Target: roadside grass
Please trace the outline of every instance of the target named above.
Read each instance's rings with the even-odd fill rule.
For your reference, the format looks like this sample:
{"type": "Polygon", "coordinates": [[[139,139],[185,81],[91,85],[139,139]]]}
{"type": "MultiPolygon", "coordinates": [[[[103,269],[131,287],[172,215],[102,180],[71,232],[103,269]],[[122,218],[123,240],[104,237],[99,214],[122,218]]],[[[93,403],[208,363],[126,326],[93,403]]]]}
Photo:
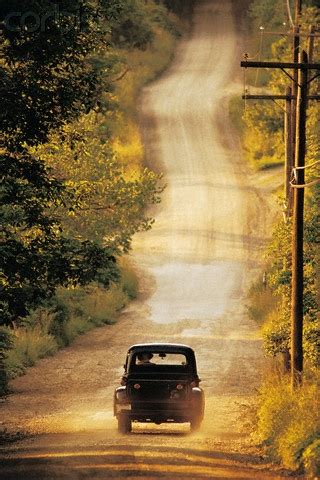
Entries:
{"type": "Polygon", "coordinates": [[[13,378],[24,373],[26,368],[34,365],[37,360],[53,354],[58,350],[58,345],[54,337],[42,331],[41,328],[34,328],[31,330],[24,328],[16,328],[11,332],[12,336],[13,346],[8,352],[5,361],[5,365],[8,378],[13,378]]]}
{"type": "MultiPolygon", "coordinates": [[[[70,345],[78,336],[87,332],[93,328],[115,323],[122,308],[128,304],[129,300],[137,296],[138,280],[134,271],[126,259],[121,259],[120,264],[121,278],[119,284],[113,284],[108,290],[96,284],[91,285],[85,288],[59,289],[55,297],[49,305],[38,309],[26,318],[22,324],[13,328],[1,327],[0,332],[0,337],[9,337],[12,348],[7,349],[3,361],[5,378],[11,379],[24,374],[27,368],[34,365],[37,360],[54,354],[60,348],[70,345]]],[[[1,392],[4,393],[5,381],[1,392]]]]}
{"type": "Polygon", "coordinates": [[[138,293],[139,284],[137,274],[136,272],[126,257],[122,257],[117,261],[120,267],[121,277],[121,282],[123,290],[130,299],[134,299],[137,297],[138,293]]]}
{"type": "MultiPolygon", "coordinates": [[[[272,369],[268,369],[268,373],[264,375],[264,380],[258,392],[250,414],[250,421],[254,439],[262,444],[271,460],[280,463],[285,467],[307,475],[303,478],[317,478],[320,474],[320,399],[319,395],[320,379],[319,370],[312,366],[306,361],[304,377],[304,383],[299,389],[292,391],[287,368],[288,357],[283,354],[282,360],[278,355],[274,359],[272,369]]],[[[259,279],[252,285],[248,294],[248,314],[260,325],[264,340],[264,347],[266,351],[271,352],[275,344],[279,346],[283,344],[287,334],[287,321],[282,324],[279,314],[280,297],[273,295],[271,289],[259,279]]]]}
{"type": "Polygon", "coordinates": [[[257,437],[265,446],[268,453],[274,461],[280,461],[286,468],[304,470],[309,478],[316,478],[320,473],[320,402],[319,395],[320,377],[319,372],[311,371],[306,377],[304,384],[298,389],[292,392],[289,377],[274,373],[264,383],[260,389],[258,396],[257,421],[257,437]]]}

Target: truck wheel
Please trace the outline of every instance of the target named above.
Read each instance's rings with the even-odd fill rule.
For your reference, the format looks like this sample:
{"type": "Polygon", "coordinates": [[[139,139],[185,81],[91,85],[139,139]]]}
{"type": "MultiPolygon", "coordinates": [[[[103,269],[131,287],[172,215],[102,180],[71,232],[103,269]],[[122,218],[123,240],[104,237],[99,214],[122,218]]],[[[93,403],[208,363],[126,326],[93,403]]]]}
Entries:
{"type": "Polygon", "coordinates": [[[200,417],[194,417],[190,422],[190,428],[191,432],[194,432],[199,430],[201,426],[202,420],[200,417]]]}
{"type": "Polygon", "coordinates": [[[132,424],[130,416],[126,414],[120,414],[118,417],[118,432],[122,434],[126,434],[132,431],[132,424]]]}

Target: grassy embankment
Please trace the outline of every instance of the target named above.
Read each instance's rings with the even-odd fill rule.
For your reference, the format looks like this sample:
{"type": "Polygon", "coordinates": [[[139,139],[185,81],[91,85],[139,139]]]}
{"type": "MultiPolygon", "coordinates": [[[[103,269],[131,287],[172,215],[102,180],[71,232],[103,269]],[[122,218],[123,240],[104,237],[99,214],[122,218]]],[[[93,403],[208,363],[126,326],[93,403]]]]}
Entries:
{"type": "MultiPolygon", "coordinates": [[[[255,440],[263,445],[273,461],[282,463],[285,467],[305,473],[307,478],[318,478],[320,471],[320,448],[319,355],[320,333],[317,287],[319,283],[316,270],[317,256],[317,241],[319,188],[316,187],[306,190],[305,239],[305,299],[304,340],[305,368],[303,385],[295,391],[291,391],[289,370],[290,366],[290,262],[291,221],[284,222],[279,208],[279,222],[274,226],[273,238],[266,253],[264,268],[267,274],[267,285],[262,285],[261,278],[252,286],[249,292],[248,306],[249,315],[261,326],[266,354],[275,358],[275,367],[273,373],[269,372],[258,393],[256,405],[255,420],[253,427],[255,440]]],[[[244,111],[243,101],[239,96],[232,99],[229,106],[229,115],[241,137],[244,155],[252,170],[261,171],[283,164],[284,143],[283,138],[283,112],[271,102],[248,102],[244,111]]],[[[276,0],[272,4],[257,0],[253,0],[250,7],[252,52],[261,51],[261,59],[291,59],[290,44],[285,38],[280,40],[266,36],[261,40],[258,33],[260,24],[270,30],[282,30],[283,4],[276,0]]],[[[248,85],[276,93],[283,93],[288,82],[281,73],[258,73],[251,71],[247,77],[248,85]]],[[[319,116],[316,105],[309,103],[307,130],[308,151],[306,164],[310,164],[319,158],[319,116]]],[[[317,6],[304,8],[301,20],[302,29],[307,31],[310,24],[315,24],[320,12],[317,6]]],[[[319,42],[315,42],[314,61],[319,57],[319,42]]],[[[275,191],[280,205],[283,201],[283,192],[275,191]]],[[[316,172],[310,169],[306,178],[311,179],[316,172]]]]}
{"type": "MultiPolygon", "coordinates": [[[[8,379],[24,373],[26,368],[35,364],[38,359],[53,354],[60,348],[69,345],[77,336],[86,332],[90,329],[115,322],[120,310],[132,299],[136,297],[138,288],[138,280],[133,267],[125,257],[118,259],[122,279],[107,289],[95,283],[86,287],[66,288],[59,288],[54,298],[47,304],[35,311],[13,328],[2,327],[2,335],[8,334],[11,339],[12,347],[7,353],[4,362],[8,379]]],[[[138,96],[143,86],[158,76],[170,63],[178,35],[186,28],[177,17],[151,2],[147,5],[140,2],[144,9],[145,19],[151,26],[153,33],[153,39],[144,49],[113,45],[111,55],[121,59],[120,63],[126,66],[124,75],[114,81],[112,100],[114,104],[111,112],[107,112],[101,122],[107,130],[111,146],[118,162],[123,166],[129,178],[138,177],[143,168],[144,153],[136,115],[136,104],[138,96]]]]}

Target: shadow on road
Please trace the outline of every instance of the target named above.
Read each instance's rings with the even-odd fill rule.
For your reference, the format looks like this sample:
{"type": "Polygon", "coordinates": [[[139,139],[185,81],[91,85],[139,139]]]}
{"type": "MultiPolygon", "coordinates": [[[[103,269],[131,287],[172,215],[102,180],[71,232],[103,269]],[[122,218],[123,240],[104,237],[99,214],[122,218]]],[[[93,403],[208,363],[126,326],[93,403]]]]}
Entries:
{"type": "MultiPolygon", "coordinates": [[[[28,448],[28,453],[13,451],[4,453],[0,458],[1,462],[1,479],[6,480],[11,480],[19,478],[26,480],[41,479],[65,479],[76,480],[81,479],[138,478],[151,479],[155,478],[174,479],[190,478],[199,480],[208,478],[212,479],[229,478],[243,479],[286,478],[285,472],[268,472],[268,467],[261,456],[252,454],[230,453],[216,451],[206,448],[192,448],[180,447],[172,445],[169,437],[158,432],[151,433],[142,431],[126,437],[126,441],[118,442],[125,437],[118,436],[114,445],[98,445],[82,447],[72,450],[65,447],[53,448],[51,451],[42,447],[36,448],[28,448]],[[155,442],[154,437],[162,437],[157,445],[150,445],[145,441],[137,443],[137,439],[142,436],[149,439],[149,443],[155,442]],[[165,442],[162,446],[160,441],[165,442]]],[[[187,437],[186,433],[177,433],[172,437],[172,443],[179,437],[187,437]]],[[[195,436],[194,443],[198,444],[195,436]]]]}

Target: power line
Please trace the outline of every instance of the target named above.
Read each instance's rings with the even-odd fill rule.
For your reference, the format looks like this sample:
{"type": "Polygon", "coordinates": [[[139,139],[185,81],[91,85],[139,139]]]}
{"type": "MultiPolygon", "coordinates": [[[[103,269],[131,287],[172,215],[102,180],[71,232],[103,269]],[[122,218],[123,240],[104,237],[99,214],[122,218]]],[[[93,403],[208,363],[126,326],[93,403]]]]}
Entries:
{"type": "Polygon", "coordinates": [[[287,12],[290,23],[293,28],[295,26],[292,18],[291,11],[290,0],[286,0],[287,12]]]}

